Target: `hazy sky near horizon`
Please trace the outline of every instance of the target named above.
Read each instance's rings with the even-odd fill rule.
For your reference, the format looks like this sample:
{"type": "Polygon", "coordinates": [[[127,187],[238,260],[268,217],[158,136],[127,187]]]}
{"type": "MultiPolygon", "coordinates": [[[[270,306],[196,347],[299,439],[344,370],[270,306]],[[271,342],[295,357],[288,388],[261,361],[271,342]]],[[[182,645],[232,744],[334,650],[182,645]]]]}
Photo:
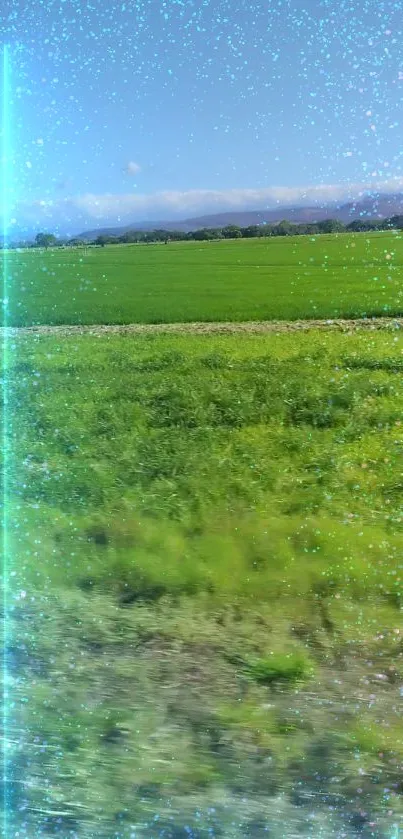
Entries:
{"type": "Polygon", "coordinates": [[[312,202],[320,185],[319,198],[355,196],[362,186],[379,185],[386,191],[403,183],[402,114],[403,80],[403,3],[372,0],[288,0],[257,2],[242,0],[111,0],[16,0],[6,3],[0,22],[3,43],[9,43],[13,198],[17,222],[43,220],[50,224],[77,228],[82,224],[194,215],[212,209],[267,206],[300,202],[312,202]]]}

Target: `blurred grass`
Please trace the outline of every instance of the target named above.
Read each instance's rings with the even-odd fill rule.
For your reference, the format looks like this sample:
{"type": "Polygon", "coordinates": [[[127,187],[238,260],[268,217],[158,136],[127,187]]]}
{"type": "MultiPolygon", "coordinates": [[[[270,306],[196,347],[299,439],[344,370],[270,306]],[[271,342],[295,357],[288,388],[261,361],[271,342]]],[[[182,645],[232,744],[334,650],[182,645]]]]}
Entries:
{"type": "Polygon", "coordinates": [[[402,568],[403,402],[400,373],[403,339],[398,331],[345,335],[326,333],[232,337],[158,336],[17,339],[9,354],[11,472],[10,547],[14,614],[9,656],[14,683],[14,802],[28,833],[45,827],[49,835],[129,835],[136,823],[139,837],[154,835],[150,821],[158,812],[168,835],[183,835],[186,823],[207,837],[213,804],[223,835],[256,835],[263,815],[277,837],[282,835],[277,813],[308,831],[308,811],[322,807],[324,793],[349,825],[363,806],[381,830],[385,813],[384,785],[392,790],[393,814],[401,812],[401,723],[398,694],[403,680],[402,568]]]}

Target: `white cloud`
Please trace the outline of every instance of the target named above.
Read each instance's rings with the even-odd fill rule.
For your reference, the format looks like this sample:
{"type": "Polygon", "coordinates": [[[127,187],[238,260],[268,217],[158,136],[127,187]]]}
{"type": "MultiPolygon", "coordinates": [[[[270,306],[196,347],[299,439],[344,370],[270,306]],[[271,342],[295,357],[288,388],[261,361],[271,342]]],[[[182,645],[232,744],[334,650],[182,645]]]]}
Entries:
{"type": "Polygon", "coordinates": [[[148,216],[164,213],[175,215],[199,214],[204,212],[225,211],[248,209],[268,209],[280,206],[303,205],[312,205],[333,202],[355,200],[361,197],[367,192],[389,193],[403,188],[403,178],[370,184],[342,185],[321,185],[302,188],[284,187],[275,187],[264,189],[236,189],[224,191],[214,190],[165,191],[150,194],[86,194],[70,199],[76,206],[94,218],[110,217],[118,214],[122,216],[132,214],[140,219],[144,213],[148,216]]]}
{"type": "Polygon", "coordinates": [[[139,164],[133,161],[129,161],[125,169],[125,170],[128,175],[133,176],[137,174],[141,171],[141,168],[139,164]]]}
{"type": "Polygon", "coordinates": [[[403,178],[391,178],[387,180],[352,184],[326,184],[301,187],[274,187],[259,189],[164,191],[147,194],[126,193],[122,194],[107,193],[103,194],[86,193],[81,195],[30,202],[20,202],[12,211],[20,223],[53,223],[61,228],[67,225],[78,229],[83,225],[116,225],[139,221],[184,219],[188,217],[223,211],[270,209],[293,206],[318,206],[328,203],[341,203],[361,199],[371,193],[387,194],[403,191],[403,178]]]}

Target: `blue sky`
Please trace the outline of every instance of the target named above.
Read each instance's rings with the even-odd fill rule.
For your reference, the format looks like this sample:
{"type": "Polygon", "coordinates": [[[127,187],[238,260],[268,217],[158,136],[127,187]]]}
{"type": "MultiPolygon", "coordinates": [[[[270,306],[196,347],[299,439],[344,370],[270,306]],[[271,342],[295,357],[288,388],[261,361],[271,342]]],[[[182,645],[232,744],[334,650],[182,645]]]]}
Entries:
{"type": "Polygon", "coordinates": [[[403,3],[372,0],[281,0],[251,3],[241,0],[159,0],[106,2],[102,0],[13,0],[2,17],[2,41],[10,44],[12,90],[10,101],[13,154],[13,216],[17,224],[35,224],[61,230],[146,219],[181,218],[221,209],[254,208],[355,197],[363,188],[391,191],[402,186],[403,3]]]}

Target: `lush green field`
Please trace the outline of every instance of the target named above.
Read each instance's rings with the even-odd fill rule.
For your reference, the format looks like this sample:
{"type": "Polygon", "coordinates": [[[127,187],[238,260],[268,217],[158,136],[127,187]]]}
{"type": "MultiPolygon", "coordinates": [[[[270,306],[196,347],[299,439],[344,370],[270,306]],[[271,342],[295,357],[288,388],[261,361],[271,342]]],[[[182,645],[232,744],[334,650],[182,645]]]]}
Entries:
{"type": "Polygon", "coordinates": [[[401,233],[386,233],[283,238],[160,245],[114,246],[88,249],[85,255],[82,249],[10,252],[11,289],[8,320],[10,325],[215,321],[235,321],[389,315],[401,315],[403,311],[403,294],[401,278],[403,250],[401,233]]]}
{"type": "MultiPolygon", "coordinates": [[[[402,813],[403,738],[400,695],[403,679],[402,642],[403,340],[399,332],[349,335],[312,334],[251,337],[171,336],[18,339],[9,349],[11,496],[9,544],[13,613],[10,631],[9,667],[12,674],[13,817],[23,835],[102,837],[265,836],[267,824],[272,837],[320,836],[388,836],[402,813]]],[[[151,260],[161,289],[163,263],[170,250],[122,250],[129,260],[151,260]]],[[[265,245],[252,243],[242,253],[266,253],[265,245]]],[[[237,245],[223,246],[221,258],[236,253],[237,245]]],[[[93,256],[117,261],[117,250],[93,256]]],[[[267,253],[279,252],[280,244],[269,242],[267,253]]],[[[173,307],[167,319],[185,316],[173,307]]],[[[199,251],[183,248],[190,261],[199,251]]],[[[307,246],[287,242],[280,248],[307,246]]]]}

